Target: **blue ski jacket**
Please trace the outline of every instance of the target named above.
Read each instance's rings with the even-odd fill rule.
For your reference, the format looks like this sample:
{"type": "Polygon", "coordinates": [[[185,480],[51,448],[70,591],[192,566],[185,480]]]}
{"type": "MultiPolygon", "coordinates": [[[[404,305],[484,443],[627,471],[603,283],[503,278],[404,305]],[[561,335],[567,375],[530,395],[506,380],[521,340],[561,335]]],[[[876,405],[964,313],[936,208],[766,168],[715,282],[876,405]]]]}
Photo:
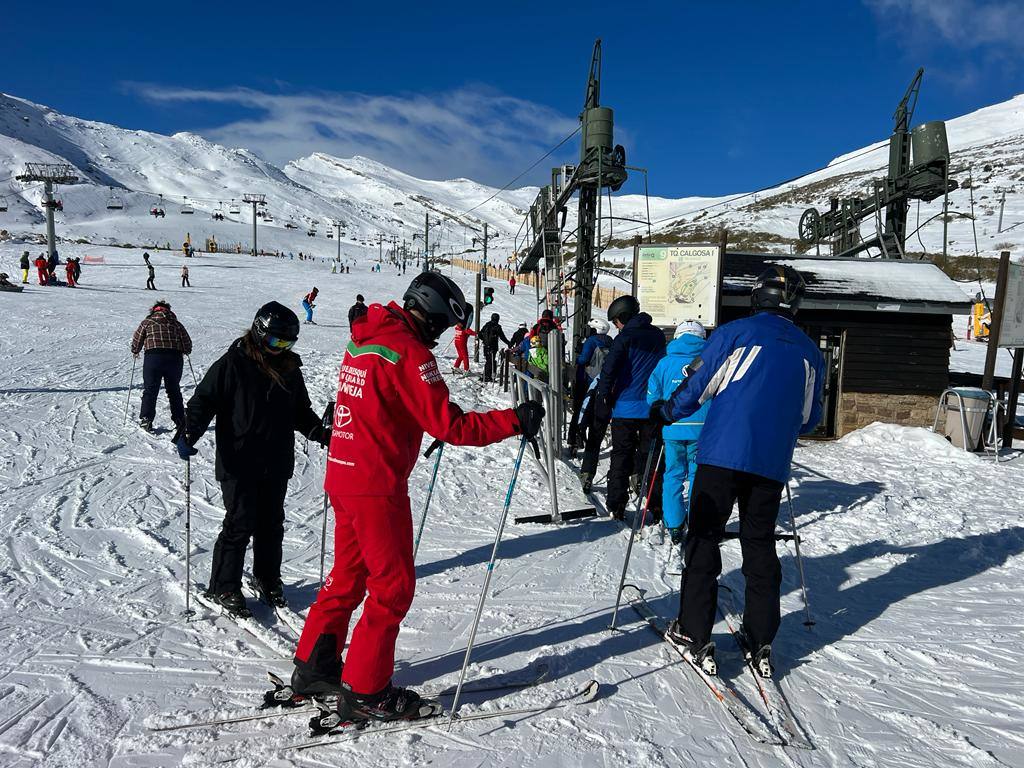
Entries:
{"type": "MultiPolygon", "coordinates": [[[[699,356],[707,342],[703,339],[692,334],[684,334],[668,344],[666,357],[657,364],[648,381],[647,402],[652,405],[656,402],[668,400],[677,389],[686,377],[686,366],[699,356]]],[[[665,440],[692,441],[697,440],[711,404],[708,400],[692,414],[664,427],[661,435],[665,440]]]]}
{"type": "Polygon", "coordinates": [[[594,357],[596,350],[603,348],[608,348],[612,342],[612,338],[607,334],[599,334],[595,333],[587,338],[584,342],[580,352],[576,359],[577,373],[588,386],[592,378],[586,373],[585,368],[589,366],[594,357]]]}
{"type": "Polygon", "coordinates": [[[664,357],[666,344],[663,331],[652,325],[651,315],[640,313],[628,321],[613,340],[603,364],[596,394],[599,399],[596,405],[600,410],[603,402],[606,409],[610,407],[610,418],[646,419],[651,408],[646,400],[647,382],[658,361],[664,357]]]}
{"type": "Polygon", "coordinates": [[[752,316],[725,324],[715,331],[701,355],[689,365],[691,373],[662,408],[662,417],[670,424],[690,415],[707,402],[712,401],[698,444],[697,462],[751,473],[785,483],[790,475],[792,456],[798,436],[812,431],[820,420],[822,411],[821,400],[824,372],[824,360],[816,345],[789,318],[770,312],[760,312],[752,316]]]}

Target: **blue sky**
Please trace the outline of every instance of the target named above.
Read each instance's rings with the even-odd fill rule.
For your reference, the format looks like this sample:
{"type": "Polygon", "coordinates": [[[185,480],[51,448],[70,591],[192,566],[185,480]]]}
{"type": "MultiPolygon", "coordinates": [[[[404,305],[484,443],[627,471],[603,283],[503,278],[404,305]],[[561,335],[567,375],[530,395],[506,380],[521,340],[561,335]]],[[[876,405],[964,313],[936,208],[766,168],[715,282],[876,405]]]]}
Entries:
{"type": "MultiPolygon", "coordinates": [[[[70,3],[51,0],[42,19],[39,5],[15,1],[4,8],[0,89],[76,116],[164,133],[189,130],[233,146],[246,146],[278,164],[318,150],[338,155],[363,154],[426,178],[468,177],[501,186],[575,128],[594,38],[604,39],[603,103],[616,109],[617,140],[626,146],[629,162],[650,168],[651,192],[663,195],[715,195],[749,190],[820,167],[835,156],[889,135],[893,109],[918,66],[927,68],[915,122],[959,115],[1024,92],[1024,0],[830,0],[826,2],[532,2],[243,3],[145,2],[70,3]]],[[[552,163],[545,161],[523,181],[542,181],[552,163]]]]}

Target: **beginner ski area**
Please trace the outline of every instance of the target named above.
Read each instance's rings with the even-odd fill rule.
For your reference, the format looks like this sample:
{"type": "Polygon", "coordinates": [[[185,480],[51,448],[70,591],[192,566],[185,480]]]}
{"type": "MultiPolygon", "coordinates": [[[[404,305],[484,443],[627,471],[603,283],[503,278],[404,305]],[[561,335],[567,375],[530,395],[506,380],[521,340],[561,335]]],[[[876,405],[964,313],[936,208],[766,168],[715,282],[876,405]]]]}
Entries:
{"type": "MultiPolygon", "coordinates": [[[[0,766],[53,768],[204,765],[230,759],[235,766],[418,765],[469,766],[899,766],[903,768],[1024,766],[1024,458],[1000,464],[956,450],[925,430],[873,425],[836,442],[800,444],[791,482],[815,627],[806,629],[792,545],[779,545],[784,568],[783,623],[774,647],[779,680],[814,750],[755,743],[628,605],[620,611],[618,632],[608,631],[628,531],[607,519],[555,526],[507,526],[467,681],[472,685],[548,666],[548,677],[535,687],[463,695],[462,713],[537,707],[596,678],[602,690],[593,704],[523,715],[373,734],[299,752],[274,749],[307,740],[305,714],[159,733],[154,727],[254,713],[268,685],[266,671],[289,675],[297,613],[274,614],[249,596],[255,622],[231,622],[193,599],[197,617],[184,621],[184,467],[165,433],[149,436],[137,427],[140,371],[136,372],[127,427],[123,423],[132,363],[128,341],[155,298],[167,299],[196,342],[191,361],[199,377],[269,299],[295,308],[314,284],[321,289],[313,327],[304,324],[297,346],[316,411],[335,396],[337,371],[349,334],[346,313],[358,291],[374,302],[399,297],[413,275],[359,261],[348,275],[331,275],[328,263],[219,254],[188,260],[193,288],[179,289],[180,256],[154,252],[157,292],[146,292],[141,250],[61,245],[61,256],[103,256],[104,264],[85,263],[80,289],[28,285],[23,294],[0,293],[0,575],[0,766]]],[[[399,638],[396,683],[435,690],[455,684],[517,446],[511,441],[484,449],[446,448],[418,560],[417,596],[399,638]]],[[[304,613],[317,590],[324,451],[301,440],[287,502],[284,579],[293,612],[304,613]]],[[[209,576],[210,550],[223,516],[208,434],[192,463],[193,581],[201,585],[209,576]]],[[[634,548],[629,577],[666,620],[677,610],[678,579],[664,574],[666,546],[649,530],[634,548]]],[[[475,376],[450,375],[441,361],[455,400],[468,409],[501,406],[508,397],[475,376]]],[[[721,622],[715,630],[722,676],[756,707],[755,692],[730,635],[721,622]]],[[[503,284],[493,283],[505,333],[536,317],[533,290],[523,284],[512,298],[503,284]]],[[[512,516],[547,511],[546,488],[533,463],[525,463],[512,503],[512,516]]],[[[575,475],[566,468],[559,479],[563,510],[586,505],[575,475]]],[[[724,581],[743,595],[737,544],[724,544],[724,581]]],[[[414,514],[422,507],[432,462],[421,460],[410,480],[414,514]]],[[[21,244],[0,244],[0,262],[13,279],[21,244]]],[[[169,429],[166,401],[161,393],[156,426],[169,429]]],[[[472,276],[456,271],[453,275],[471,296],[472,276]]],[[[603,463],[595,487],[603,494],[603,463]]],[[[185,397],[193,389],[186,366],[185,397]]]]}

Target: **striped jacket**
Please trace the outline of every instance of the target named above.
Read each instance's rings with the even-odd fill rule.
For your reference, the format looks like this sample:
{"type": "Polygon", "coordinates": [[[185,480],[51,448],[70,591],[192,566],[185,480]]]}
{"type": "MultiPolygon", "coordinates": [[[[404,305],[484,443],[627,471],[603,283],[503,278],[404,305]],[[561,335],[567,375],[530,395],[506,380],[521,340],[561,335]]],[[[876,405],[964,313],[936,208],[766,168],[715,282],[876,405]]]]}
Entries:
{"type": "Polygon", "coordinates": [[[706,402],[712,401],[698,444],[697,462],[751,473],[781,482],[788,481],[793,452],[798,436],[813,431],[821,417],[821,399],[824,371],[824,359],[812,340],[787,318],[770,312],[760,312],[752,316],[729,323],[716,330],[702,353],[689,367],[691,372],[662,409],[666,421],[675,422],[693,413],[706,402]]]}

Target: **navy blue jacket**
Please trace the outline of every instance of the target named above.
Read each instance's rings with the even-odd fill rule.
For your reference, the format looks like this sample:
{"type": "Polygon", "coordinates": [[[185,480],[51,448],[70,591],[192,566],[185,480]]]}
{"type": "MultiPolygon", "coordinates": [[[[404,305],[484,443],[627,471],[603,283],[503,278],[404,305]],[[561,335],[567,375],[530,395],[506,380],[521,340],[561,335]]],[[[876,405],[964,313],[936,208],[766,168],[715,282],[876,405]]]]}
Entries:
{"type": "Polygon", "coordinates": [[[651,315],[640,313],[628,321],[613,340],[603,365],[597,388],[597,408],[601,411],[603,402],[605,408],[610,407],[610,417],[615,418],[627,418],[646,419],[650,409],[646,399],[648,381],[656,365],[666,355],[666,343],[664,333],[652,324],[651,315]]]}
{"type": "Polygon", "coordinates": [[[698,441],[697,462],[751,473],[784,483],[788,481],[792,456],[798,436],[812,431],[820,420],[824,362],[820,351],[810,338],[787,318],[770,312],[760,312],[750,317],[730,322],[716,330],[702,353],[690,366],[691,373],[674,393],[661,412],[667,422],[675,422],[693,413],[708,400],[712,402],[698,441]]]}

